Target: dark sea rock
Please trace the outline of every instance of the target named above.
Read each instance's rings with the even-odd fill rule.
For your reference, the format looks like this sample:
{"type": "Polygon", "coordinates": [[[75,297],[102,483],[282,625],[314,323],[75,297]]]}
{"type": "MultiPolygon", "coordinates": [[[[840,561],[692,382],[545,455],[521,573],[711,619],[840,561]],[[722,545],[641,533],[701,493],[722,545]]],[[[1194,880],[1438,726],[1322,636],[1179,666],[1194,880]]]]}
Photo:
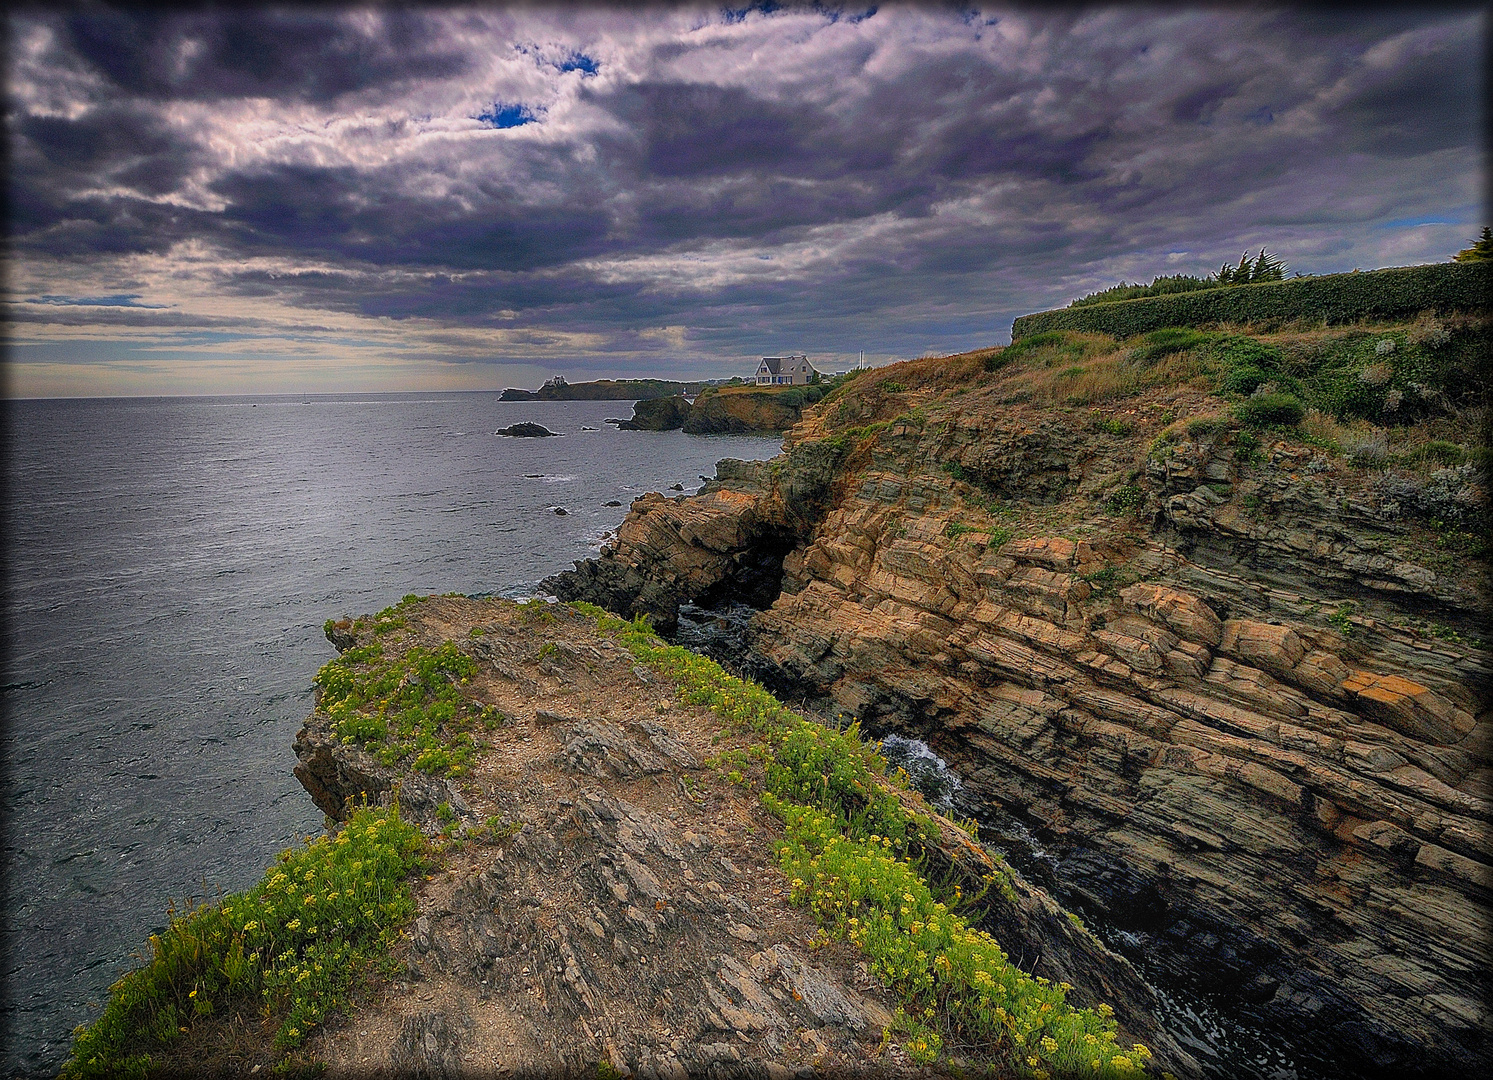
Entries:
{"type": "Polygon", "coordinates": [[[675,395],[648,400],[640,400],[635,404],[633,418],[618,425],[621,430],[642,430],[657,431],[676,430],[683,426],[691,414],[691,405],[682,395],[675,395]]]}
{"type": "Polygon", "coordinates": [[[553,432],[538,424],[530,422],[521,422],[495,432],[495,435],[513,437],[553,437],[561,434],[553,432]]]}

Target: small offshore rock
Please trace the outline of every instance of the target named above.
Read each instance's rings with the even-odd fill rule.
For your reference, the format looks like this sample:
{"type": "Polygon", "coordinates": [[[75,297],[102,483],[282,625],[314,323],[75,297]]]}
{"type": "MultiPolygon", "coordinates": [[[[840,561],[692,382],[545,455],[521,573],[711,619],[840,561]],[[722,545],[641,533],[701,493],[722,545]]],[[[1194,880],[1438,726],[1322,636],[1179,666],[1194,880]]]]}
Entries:
{"type": "Polygon", "coordinates": [[[549,430],[543,426],[532,422],[521,422],[495,432],[496,435],[510,437],[553,437],[561,434],[549,430]]]}
{"type": "Polygon", "coordinates": [[[569,514],[568,510],[563,507],[553,507],[553,513],[558,516],[565,516],[569,514]]]}
{"type": "Polygon", "coordinates": [[[610,507],[619,507],[623,504],[618,500],[610,500],[603,505],[610,507]]]}

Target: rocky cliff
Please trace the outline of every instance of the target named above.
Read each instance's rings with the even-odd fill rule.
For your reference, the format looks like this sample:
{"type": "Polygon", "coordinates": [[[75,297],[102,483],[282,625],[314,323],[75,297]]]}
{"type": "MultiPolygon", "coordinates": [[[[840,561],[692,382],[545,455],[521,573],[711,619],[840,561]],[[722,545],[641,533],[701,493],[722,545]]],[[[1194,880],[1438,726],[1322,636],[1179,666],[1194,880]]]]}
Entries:
{"type": "MultiPolygon", "coordinates": [[[[1480,397],[1432,402],[1433,387],[1384,397],[1386,413],[1422,392],[1419,427],[1309,415],[1306,427],[1245,428],[1219,394],[1219,372],[1204,361],[1058,333],[1007,359],[1000,350],[884,368],[809,409],[773,462],[722,462],[716,479],[690,500],[639,499],[604,555],[550,581],[552,590],[669,624],[680,604],[745,594],[766,608],[753,620],[753,661],[792,694],[926,740],[955,767],[989,815],[1014,814],[1052,849],[1051,884],[1082,911],[1129,935],[1157,977],[1206,990],[1346,1075],[1469,1075],[1492,1065],[1484,985],[1493,871],[1488,646],[1474,637],[1485,620],[1477,552],[1486,528],[1479,471],[1445,465],[1477,449],[1480,397]]],[[[1324,334],[1277,335],[1254,344],[1308,359],[1348,339],[1324,334]]],[[[1380,388],[1390,377],[1388,332],[1348,387],[1380,388]]]]}
{"type": "MultiPolygon", "coordinates": [[[[436,839],[440,864],[416,888],[418,914],[396,956],[395,972],[347,1018],[330,1017],[306,1049],[331,1075],[596,1075],[681,1076],[928,1075],[885,1035],[899,1003],[851,944],[823,937],[777,864],[783,824],[714,761],[750,750],[754,739],[704,707],[684,704],[675,681],[640,664],[592,619],[565,606],[446,597],[402,604],[398,616],[328,626],[349,667],[454,648],[470,660],[459,693],[484,718],[461,776],[443,777],[379,760],[380,742],[344,737],[325,707],[310,715],[296,740],[297,775],[323,811],[340,820],[354,802],[398,799],[402,813],[436,839]]],[[[1148,1040],[1160,1064],[1186,1074],[1192,1058],[1154,1025],[1155,997],[1130,965],[1077,925],[1042,891],[1001,872],[1006,887],[990,922],[1012,951],[1035,957],[1044,976],[1072,983],[1087,1004],[1111,1003],[1125,1034],[1148,1040]]],[[[938,817],[938,838],[922,855],[930,872],[973,893],[999,868],[959,825],[938,817]]],[[[917,793],[886,786],[927,814],[917,793]]],[[[431,678],[416,662],[404,679],[431,678]]]]}

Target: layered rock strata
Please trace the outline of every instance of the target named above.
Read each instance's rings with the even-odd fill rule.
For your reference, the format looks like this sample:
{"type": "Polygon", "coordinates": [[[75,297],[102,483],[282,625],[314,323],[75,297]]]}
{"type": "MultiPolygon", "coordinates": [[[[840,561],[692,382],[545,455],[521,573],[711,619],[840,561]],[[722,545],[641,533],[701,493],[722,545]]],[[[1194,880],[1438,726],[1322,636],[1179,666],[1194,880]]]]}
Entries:
{"type": "Polygon", "coordinates": [[[1396,516],[1358,471],[1288,438],[1252,452],[1222,424],[1199,425],[1197,438],[1151,439],[1172,417],[1218,413],[1216,400],[1192,391],[1157,392],[1126,403],[1121,436],[1071,410],[1020,408],[978,392],[904,394],[891,421],[836,435],[828,401],[789,435],[787,456],[759,465],[723,462],[717,480],[687,501],[639,500],[604,556],[550,582],[557,592],[667,621],[675,606],[725,588],[762,536],[784,547],[780,596],[755,619],[755,652],[793,693],[930,742],[987,808],[1019,814],[1060,854],[1054,883],[1085,911],[1142,936],[1152,969],[1227,997],[1249,1018],[1319,1052],[1345,1075],[1470,1075],[1492,1064],[1484,990],[1492,883],[1489,652],[1464,641],[1484,615],[1470,568],[1438,557],[1424,528],[1396,516]]]}

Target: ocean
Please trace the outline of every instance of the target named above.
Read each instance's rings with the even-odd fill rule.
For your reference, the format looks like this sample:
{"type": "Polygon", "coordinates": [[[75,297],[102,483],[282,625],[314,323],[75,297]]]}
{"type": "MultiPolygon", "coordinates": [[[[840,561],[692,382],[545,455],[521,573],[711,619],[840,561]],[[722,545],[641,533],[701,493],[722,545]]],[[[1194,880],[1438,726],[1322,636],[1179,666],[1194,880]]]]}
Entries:
{"type": "Polygon", "coordinates": [[[594,553],[637,494],[696,488],[720,458],[764,459],[778,452],[777,438],[616,431],[604,418],[631,415],[631,402],[500,403],[494,393],[7,401],[6,405],[4,760],[4,1075],[54,1074],[68,1053],[72,1027],[96,1017],[109,988],[165,920],[166,906],[248,887],[281,849],[321,830],[324,820],[292,775],[294,733],[312,705],[311,677],[334,652],[321,633],[325,619],[379,610],[409,593],[528,595],[542,578],[594,553]],[[564,438],[511,439],[492,432],[520,420],[541,423],[564,438]]]}

